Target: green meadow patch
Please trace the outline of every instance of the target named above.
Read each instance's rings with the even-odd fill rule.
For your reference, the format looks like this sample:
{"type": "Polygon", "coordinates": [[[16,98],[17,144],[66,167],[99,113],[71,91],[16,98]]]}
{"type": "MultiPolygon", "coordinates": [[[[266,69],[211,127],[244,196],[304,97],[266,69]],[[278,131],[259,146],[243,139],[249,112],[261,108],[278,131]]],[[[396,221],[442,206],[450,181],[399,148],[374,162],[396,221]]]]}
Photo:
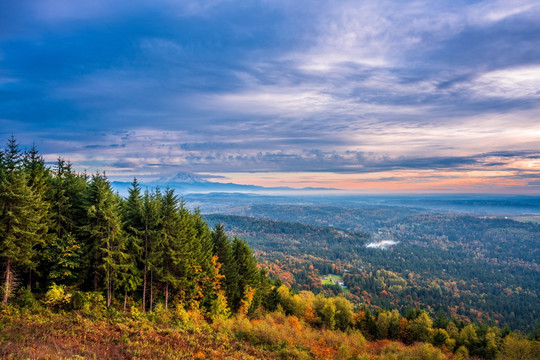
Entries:
{"type": "Polygon", "coordinates": [[[330,275],[325,275],[321,277],[321,281],[323,285],[339,285],[340,283],[343,284],[343,277],[339,275],[328,274],[330,275]]]}

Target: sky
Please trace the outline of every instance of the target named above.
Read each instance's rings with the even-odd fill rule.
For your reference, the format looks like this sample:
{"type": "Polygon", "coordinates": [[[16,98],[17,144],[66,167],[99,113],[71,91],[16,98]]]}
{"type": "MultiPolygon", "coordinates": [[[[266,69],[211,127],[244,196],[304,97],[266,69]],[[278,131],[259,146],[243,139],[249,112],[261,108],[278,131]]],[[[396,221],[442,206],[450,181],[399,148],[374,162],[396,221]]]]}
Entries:
{"type": "Polygon", "coordinates": [[[179,172],[192,172],[209,181],[272,186],[339,188],[362,193],[503,193],[540,194],[540,3],[535,0],[489,1],[440,0],[410,1],[325,1],[129,0],[0,0],[0,139],[14,135],[23,146],[35,144],[50,164],[61,155],[79,170],[106,172],[110,180],[128,181],[136,176],[141,182],[172,178],[179,172]]]}

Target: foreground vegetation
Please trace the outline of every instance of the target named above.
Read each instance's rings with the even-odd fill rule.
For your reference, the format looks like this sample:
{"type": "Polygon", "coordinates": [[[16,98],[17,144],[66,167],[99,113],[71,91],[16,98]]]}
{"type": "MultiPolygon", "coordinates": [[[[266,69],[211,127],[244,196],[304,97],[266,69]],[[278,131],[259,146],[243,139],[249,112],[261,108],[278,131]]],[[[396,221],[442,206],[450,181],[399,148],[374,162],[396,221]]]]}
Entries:
{"type": "Polygon", "coordinates": [[[344,297],[317,295],[310,291],[295,291],[268,276],[265,268],[258,265],[248,245],[238,237],[230,239],[220,223],[211,230],[198,211],[190,211],[171,189],[142,192],[135,179],[125,199],[114,193],[105,175],[75,174],[61,158],[53,169],[48,169],[34,147],[23,154],[13,137],[0,155],[0,256],[4,272],[1,290],[0,323],[0,358],[206,358],[431,359],[465,359],[469,356],[490,359],[539,358],[538,333],[527,337],[491,326],[474,324],[441,316],[433,320],[425,310],[413,309],[405,314],[353,304],[344,297]]]}
{"type": "MultiPolygon", "coordinates": [[[[232,359],[384,359],[393,360],[420,359],[431,360],[480,358],[470,355],[470,350],[483,343],[489,344],[491,351],[489,358],[504,359],[534,359],[540,357],[540,342],[526,339],[517,334],[505,334],[503,338],[497,330],[491,329],[484,335],[478,336],[476,327],[468,326],[449,337],[445,331],[429,329],[425,342],[406,343],[396,340],[381,340],[365,341],[361,323],[365,321],[365,313],[354,313],[355,321],[345,331],[314,326],[312,314],[308,311],[302,316],[286,315],[281,311],[268,312],[260,309],[250,317],[240,315],[210,319],[197,309],[185,309],[181,307],[165,310],[162,304],[151,312],[142,313],[136,304],[131,304],[127,312],[119,311],[120,303],[107,308],[104,297],[95,294],[79,304],[80,309],[74,310],[73,297],[59,305],[59,301],[69,293],[48,295],[40,301],[35,300],[32,294],[23,290],[14,303],[0,309],[0,358],[11,359],[29,358],[34,359],[157,359],[232,359]]],[[[388,314],[382,313],[372,318],[377,332],[393,331],[391,323],[389,327],[382,325],[388,314]]],[[[418,320],[414,326],[409,327],[409,331],[419,331],[418,320]]],[[[429,318],[421,314],[421,322],[429,318]]],[[[402,332],[404,322],[400,321],[399,326],[402,332]]]]}

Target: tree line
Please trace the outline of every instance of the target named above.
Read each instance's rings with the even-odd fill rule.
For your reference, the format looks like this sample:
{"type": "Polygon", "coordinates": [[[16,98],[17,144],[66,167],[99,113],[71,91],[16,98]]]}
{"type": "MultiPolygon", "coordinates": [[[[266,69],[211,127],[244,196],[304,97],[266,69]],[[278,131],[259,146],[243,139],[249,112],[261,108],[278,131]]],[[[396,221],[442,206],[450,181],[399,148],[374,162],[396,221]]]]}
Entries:
{"type": "Polygon", "coordinates": [[[35,146],[23,152],[12,135],[0,156],[0,258],[4,269],[1,290],[3,304],[7,304],[10,297],[19,286],[44,292],[53,285],[61,285],[85,291],[104,291],[107,307],[123,296],[124,306],[135,298],[141,305],[142,311],[152,310],[157,301],[162,302],[167,310],[172,302],[188,307],[195,305],[212,314],[254,311],[269,291],[271,283],[264,270],[260,270],[249,246],[239,238],[229,239],[222,225],[218,224],[211,230],[198,211],[188,211],[183,200],[171,189],[142,189],[135,178],[125,199],[114,192],[105,174],[99,173],[90,175],[75,172],[70,164],[60,157],[54,166],[48,167],[35,146]]]}

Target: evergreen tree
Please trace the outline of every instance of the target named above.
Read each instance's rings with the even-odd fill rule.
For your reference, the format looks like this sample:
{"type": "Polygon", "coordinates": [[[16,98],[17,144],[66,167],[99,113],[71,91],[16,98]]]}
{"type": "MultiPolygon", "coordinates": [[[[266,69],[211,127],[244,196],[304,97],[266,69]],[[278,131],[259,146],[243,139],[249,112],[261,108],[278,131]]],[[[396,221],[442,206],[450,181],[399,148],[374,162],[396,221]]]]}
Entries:
{"type": "Polygon", "coordinates": [[[198,208],[192,215],[194,228],[196,232],[197,244],[196,243],[197,261],[200,266],[202,273],[200,277],[198,286],[201,292],[201,305],[210,311],[214,305],[211,304],[216,304],[216,299],[218,292],[222,293],[222,298],[225,299],[224,293],[221,289],[221,282],[222,276],[218,267],[217,256],[213,257],[213,245],[210,230],[207,224],[203,219],[198,208]]]}
{"type": "Polygon", "coordinates": [[[88,225],[85,227],[88,234],[88,241],[86,250],[87,258],[87,263],[93,279],[94,290],[98,290],[100,281],[102,279],[106,289],[107,299],[107,306],[111,305],[113,293],[119,282],[122,265],[125,261],[127,254],[125,251],[126,246],[125,241],[125,237],[122,231],[119,213],[120,202],[118,197],[113,194],[106,176],[98,174],[93,176],[89,187],[88,206],[88,225]]]}
{"type": "Polygon", "coordinates": [[[22,159],[22,163],[23,167],[28,174],[29,185],[33,187],[40,187],[47,188],[47,180],[49,176],[49,172],[45,165],[44,159],[39,153],[34,143],[30,149],[31,150],[26,151],[22,159]]]}
{"type": "Polygon", "coordinates": [[[233,308],[235,311],[239,308],[242,301],[251,290],[255,291],[253,299],[249,305],[249,311],[254,311],[260,304],[261,300],[260,291],[259,293],[261,282],[260,273],[257,266],[256,260],[249,247],[244,241],[237,237],[234,237],[232,244],[232,248],[233,260],[236,265],[237,273],[237,285],[236,298],[233,299],[233,308]]]}
{"type": "Polygon", "coordinates": [[[216,224],[211,234],[213,246],[213,254],[216,255],[221,266],[222,273],[224,276],[224,287],[229,308],[236,310],[236,302],[239,296],[238,293],[238,271],[233,258],[231,244],[225,232],[223,224],[216,224]]]}
{"type": "Polygon", "coordinates": [[[49,236],[44,253],[44,260],[42,264],[42,271],[47,283],[73,284],[82,280],[81,273],[83,245],[81,241],[83,237],[81,229],[86,222],[86,211],[84,203],[87,179],[72,172],[70,164],[59,158],[48,179],[47,199],[50,205],[50,221],[49,236]]]}
{"type": "Polygon", "coordinates": [[[48,245],[44,252],[44,257],[48,260],[49,266],[49,270],[48,277],[49,281],[58,284],[73,285],[79,277],[78,270],[79,271],[82,254],[82,248],[76,239],[71,234],[67,234],[60,238],[54,238],[48,245]]]}
{"type": "Polygon", "coordinates": [[[158,262],[158,259],[153,255],[156,248],[157,239],[161,222],[161,195],[159,189],[151,193],[146,189],[143,199],[143,221],[144,225],[143,242],[143,281],[142,304],[143,312],[146,312],[146,301],[148,278],[148,272],[150,272],[150,311],[152,311],[153,301],[153,275],[155,266],[153,265],[153,261],[158,262]]]}
{"type": "Polygon", "coordinates": [[[429,316],[426,312],[421,312],[419,316],[414,319],[410,321],[409,327],[410,331],[410,338],[411,342],[419,341],[422,342],[428,342],[431,338],[432,330],[432,326],[433,322],[429,316]]]}
{"type": "Polygon", "coordinates": [[[0,258],[3,263],[5,272],[3,290],[3,304],[7,303],[9,295],[13,291],[15,266],[27,271],[33,271],[37,268],[36,248],[43,238],[43,234],[46,230],[45,219],[47,215],[43,210],[43,201],[39,194],[34,193],[33,189],[28,183],[28,178],[21,165],[21,155],[18,145],[12,136],[5,151],[4,163],[5,165],[3,179],[0,185],[0,258]]]}
{"type": "Polygon", "coordinates": [[[124,291],[124,311],[127,303],[127,293],[136,290],[142,281],[140,268],[139,264],[144,262],[141,256],[143,252],[143,239],[145,226],[144,221],[143,205],[140,187],[136,179],[134,179],[128,191],[128,196],[126,200],[123,204],[122,210],[124,232],[126,236],[126,255],[122,267],[120,285],[124,291]]]}
{"type": "MultiPolygon", "coordinates": [[[[52,225],[52,220],[50,210],[50,203],[46,200],[49,189],[49,182],[50,174],[45,165],[44,159],[39,153],[35,145],[33,145],[30,150],[26,152],[22,158],[22,167],[28,179],[28,186],[31,187],[34,197],[34,210],[40,220],[40,230],[37,234],[37,249],[36,254],[41,258],[34,260],[37,265],[41,264],[42,255],[48,244],[56,238],[54,234],[49,233],[49,229],[52,225]]],[[[29,269],[28,276],[28,287],[31,288],[32,280],[32,273],[34,269],[29,269]]]]}
{"type": "Polygon", "coordinates": [[[183,200],[179,202],[180,224],[180,229],[177,240],[178,255],[177,266],[178,276],[180,280],[176,287],[178,300],[185,305],[187,305],[202,298],[202,284],[206,276],[202,262],[202,252],[200,240],[198,236],[198,231],[195,225],[195,218],[186,207],[183,200]]]}
{"type": "Polygon", "coordinates": [[[5,174],[7,169],[7,165],[5,159],[4,150],[2,149],[0,149],[0,183],[2,183],[3,182],[5,178],[5,174]]]}
{"type": "Polygon", "coordinates": [[[180,286],[179,273],[179,268],[181,265],[182,257],[178,239],[180,231],[180,218],[178,198],[172,189],[167,189],[162,197],[161,206],[161,230],[152,251],[152,265],[160,281],[164,283],[165,289],[164,293],[165,297],[165,308],[168,309],[169,293],[169,286],[176,288],[180,286]]]}
{"type": "Polygon", "coordinates": [[[16,140],[13,135],[8,139],[7,147],[4,151],[3,159],[4,163],[5,171],[12,172],[19,168],[22,160],[22,154],[18,144],[16,140]]]}
{"type": "Polygon", "coordinates": [[[67,182],[69,177],[70,169],[62,158],[59,158],[55,167],[55,171],[53,171],[53,175],[50,180],[50,190],[49,201],[51,204],[51,212],[54,223],[53,228],[55,234],[60,238],[73,231],[76,226],[74,220],[70,215],[71,203],[67,187],[67,182]]]}

